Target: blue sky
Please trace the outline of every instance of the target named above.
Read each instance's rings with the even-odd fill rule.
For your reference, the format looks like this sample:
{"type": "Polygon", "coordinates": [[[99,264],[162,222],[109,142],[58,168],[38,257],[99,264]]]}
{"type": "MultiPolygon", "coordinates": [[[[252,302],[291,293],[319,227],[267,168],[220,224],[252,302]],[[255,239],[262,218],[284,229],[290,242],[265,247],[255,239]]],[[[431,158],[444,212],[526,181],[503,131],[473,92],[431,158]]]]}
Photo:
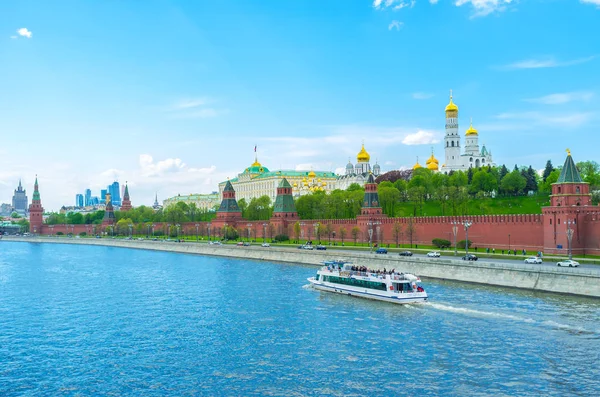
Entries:
{"type": "Polygon", "coordinates": [[[600,0],[444,0],[218,1],[15,1],[0,2],[0,202],[9,202],[20,177],[31,193],[35,173],[39,175],[43,203],[48,210],[74,204],[74,195],[91,186],[95,194],[114,179],[129,183],[134,205],[151,204],[157,191],[160,199],[176,194],[205,193],[216,190],[218,182],[235,175],[252,162],[257,144],[259,161],[271,169],[341,170],[350,158],[354,161],[363,140],[373,162],[377,159],[384,171],[412,166],[418,156],[424,160],[433,148],[436,156],[443,159],[444,110],[450,88],[459,107],[460,131],[467,130],[470,116],[497,164],[544,166],[547,159],[562,165],[567,146],[576,160],[599,160],[595,144],[600,125],[600,41],[600,0]]]}

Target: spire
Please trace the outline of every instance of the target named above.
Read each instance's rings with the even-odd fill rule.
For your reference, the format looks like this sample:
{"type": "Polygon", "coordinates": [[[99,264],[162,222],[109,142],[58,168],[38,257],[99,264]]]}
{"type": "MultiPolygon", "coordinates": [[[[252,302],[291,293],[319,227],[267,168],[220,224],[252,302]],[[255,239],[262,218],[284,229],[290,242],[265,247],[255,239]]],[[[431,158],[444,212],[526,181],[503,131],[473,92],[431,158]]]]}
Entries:
{"type": "Polygon", "coordinates": [[[125,200],[129,200],[130,196],[129,198],[128,183],[126,180],[126,183],[125,188],[124,195],[123,199],[125,200]]]}
{"type": "Polygon", "coordinates": [[[36,176],[34,186],[34,191],[32,200],[40,200],[40,197],[38,185],[37,173],[36,176]]]}
{"type": "Polygon", "coordinates": [[[155,197],[154,206],[158,206],[157,192],[155,192],[155,197]]]}
{"type": "Polygon", "coordinates": [[[559,177],[556,183],[582,183],[583,181],[579,172],[573,160],[569,149],[567,149],[567,157],[564,164],[559,177]]]}
{"type": "Polygon", "coordinates": [[[21,178],[20,177],[19,182],[18,189],[21,190],[22,188],[21,178]]]}

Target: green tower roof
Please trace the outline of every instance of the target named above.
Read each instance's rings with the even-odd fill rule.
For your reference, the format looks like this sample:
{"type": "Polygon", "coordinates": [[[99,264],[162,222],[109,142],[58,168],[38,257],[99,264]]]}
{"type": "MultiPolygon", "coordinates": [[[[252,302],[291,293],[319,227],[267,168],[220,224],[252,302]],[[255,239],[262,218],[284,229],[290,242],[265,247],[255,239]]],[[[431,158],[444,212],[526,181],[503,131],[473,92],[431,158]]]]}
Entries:
{"type": "Polygon", "coordinates": [[[291,186],[285,177],[280,182],[278,186],[278,187],[283,188],[291,188],[291,186]]]}
{"type": "Polygon", "coordinates": [[[571,156],[570,151],[567,151],[568,155],[566,159],[559,177],[556,183],[584,183],[577,168],[571,156]]]}
{"type": "Polygon", "coordinates": [[[38,188],[38,184],[37,175],[34,183],[34,187],[33,200],[40,200],[40,196],[38,188]]]}
{"type": "MultiPolygon", "coordinates": [[[[274,213],[293,213],[297,212],[295,206],[294,200],[292,194],[278,194],[275,201],[274,206],[274,213]]],[[[285,177],[279,182],[279,188],[287,188],[291,189],[291,186],[285,177]]]]}
{"type": "Polygon", "coordinates": [[[234,191],[233,187],[230,181],[228,180],[226,183],[225,188],[224,186],[224,191],[234,191]]]}

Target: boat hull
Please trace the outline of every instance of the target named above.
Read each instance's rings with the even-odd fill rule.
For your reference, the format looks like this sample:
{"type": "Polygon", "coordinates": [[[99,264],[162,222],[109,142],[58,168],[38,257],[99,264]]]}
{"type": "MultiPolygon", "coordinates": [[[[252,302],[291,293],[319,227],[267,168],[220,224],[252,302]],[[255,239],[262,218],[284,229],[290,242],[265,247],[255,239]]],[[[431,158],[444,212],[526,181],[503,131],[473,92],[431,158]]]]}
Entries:
{"type": "Polygon", "coordinates": [[[312,287],[318,290],[337,293],[345,295],[354,296],[363,298],[399,304],[423,303],[427,301],[427,294],[424,292],[398,294],[394,294],[394,296],[388,296],[376,294],[375,292],[364,289],[360,290],[346,286],[342,286],[336,284],[319,282],[314,278],[308,278],[308,281],[311,283],[312,287]]]}

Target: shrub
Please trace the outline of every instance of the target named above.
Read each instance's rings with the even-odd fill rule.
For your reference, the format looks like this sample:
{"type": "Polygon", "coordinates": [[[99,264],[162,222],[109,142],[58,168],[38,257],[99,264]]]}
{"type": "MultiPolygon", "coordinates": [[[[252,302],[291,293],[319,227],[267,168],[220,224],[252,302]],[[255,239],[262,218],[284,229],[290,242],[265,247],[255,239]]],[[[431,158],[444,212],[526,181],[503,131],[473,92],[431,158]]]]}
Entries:
{"type": "Polygon", "coordinates": [[[282,234],[275,236],[273,239],[273,241],[278,242],[282,242],[289,241],[289,236],[288,236],[284,234],[282,234]]]}
{"type": "Polygon", "coordinates": [[[64,233],[60,231],[58,231],[57,233],[56,231],[56,235],[60,236],[64,235],[64,233]]]}
{"type": "Polygon", "coordinates": [[[432,244],[436,247],[441,249],[445,248],[449,248],[451,245],[450,241],[448,240],[436,238],[432,240],[432,244]]]}
{"type": "Polygon", "coordinates": [[[87,236],[87,233],[86,232],[83,232],[79,233],[80,238],[81,237],[83,237],[87,236]]]}
{"type": "MultiPolygon", "coordinates": [[[[457,243],[457,248],[461,249],[465,249],[467,245],[467,240],[462,240],[457,243]]],[[[472,241],[470,240],[468,240],[468,247],[470,248],[472,245],[472,241]]]]}

